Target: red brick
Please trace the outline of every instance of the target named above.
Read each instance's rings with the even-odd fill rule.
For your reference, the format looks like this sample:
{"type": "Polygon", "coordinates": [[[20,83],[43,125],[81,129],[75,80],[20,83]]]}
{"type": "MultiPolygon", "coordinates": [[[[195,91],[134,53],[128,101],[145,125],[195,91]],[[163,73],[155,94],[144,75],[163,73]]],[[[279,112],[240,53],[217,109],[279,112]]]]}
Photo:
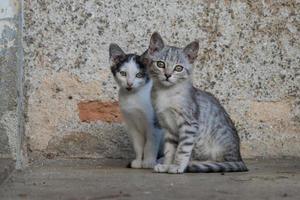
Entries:
{"type": "Polygon", "coordinates": [[[121,115],[118,102],[112,102],[92,101],[84,101],[86,102],[81,102],[78,104],[79,116],[80,120],[83,122],[87,122],[98,121],[98,120],[107,122],[112,123],[112,122],[116,122],[118,123],[122,121],[121,115]]]}

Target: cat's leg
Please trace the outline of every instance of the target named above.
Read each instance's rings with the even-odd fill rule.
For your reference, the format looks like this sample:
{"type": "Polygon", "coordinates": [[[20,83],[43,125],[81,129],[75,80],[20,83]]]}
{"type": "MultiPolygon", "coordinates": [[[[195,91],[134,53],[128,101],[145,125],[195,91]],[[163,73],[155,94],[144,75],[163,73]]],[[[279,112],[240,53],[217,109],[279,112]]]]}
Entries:
{"type": "Polygon", "coordinates": [[[131,167],[134,168],[142,168],[143,151],[144,151],[145,138],[143,134],[138,131],[133,127],[132,126],[128,126],[128,131],[130,135],[132,140],[136,158],[131,162],[131,167]]]}
{"type": "Polygon", "coordinates": [[[164,159],[163,164],[159,164],[155,165],[154,170],[156,172],[168,172],[169,168],[169,167],[173,162],[177,146],[178,142],[178,137],[177,139],[174,135],[167,131],[165,131],[164,148],[164,159]]]}
{"type": "Polygon", "coordinates": [[[188,166],[191,155],[194,145],[195,141],[195,137],[197,129],[197,127],[189,126],[183,126],[179,131],[179,141],[177,149],[175,155],[174,162],[173,164],[169,166],[168,173],[183,173],[187,167],[188,166]]]}
{"type": "Polygon", "coordinates": [[[144,154],[142,167],[145,168],[152,168],[155,166],[158,152],[159,148],[160,141],[161,139],[161,135],[160,130],[154,127],[151,127],[146,133],[146,141],[144,149],[144,154]]]}

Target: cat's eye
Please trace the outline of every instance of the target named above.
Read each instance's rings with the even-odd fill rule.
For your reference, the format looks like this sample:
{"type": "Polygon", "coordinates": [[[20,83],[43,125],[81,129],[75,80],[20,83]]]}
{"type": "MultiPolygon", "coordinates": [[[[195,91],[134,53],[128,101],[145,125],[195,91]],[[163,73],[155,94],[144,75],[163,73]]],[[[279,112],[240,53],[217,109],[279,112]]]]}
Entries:
{"type": "Polygon", "coordinates": [[[157,61],[156,63],[157,67],[161,68],[165,68],[165,63],[161,61],[157,61]]]}
{"type": "Polygon", "coordinates": [[[140,78],[144,77],[144,74],[140,72],[136,74],[137,79],[138,78],[140,78]]]}
{"type": "Polygon", "coordinates": [[[174,71],[181,72],[183,69],[184,68],[180,65],[176,65],[174,69],[174,71]]]}
{"type": "Polygon", "coordinates": [[[126,76],[127,75],[125,71],[120,71],[120,75],[122,76],[126,76]]]}

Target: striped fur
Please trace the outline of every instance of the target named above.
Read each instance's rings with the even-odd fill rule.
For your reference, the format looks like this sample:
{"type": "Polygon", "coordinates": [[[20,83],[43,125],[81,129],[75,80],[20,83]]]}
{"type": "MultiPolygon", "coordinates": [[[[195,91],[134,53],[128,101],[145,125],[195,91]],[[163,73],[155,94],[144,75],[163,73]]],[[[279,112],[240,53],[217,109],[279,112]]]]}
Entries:
{"type": "Polygon", "coordinates": [[[243,161],[229,162],[205,162],[195,161],[191,161],[188,165],[186,172],[190,172],[194,173],[199,172],[197,173],[203,172],[201,173],[220,172],[237,172],[248,171],[248,170],[244,162],[243,161]]]}
{"type": "Polygon", "coordinates": [[[148,68],[150,76],[153,81],[153,87],[151,95],[153,105],[158,117],[159,123],[165,132],[164,151],[165,158],[163,164],[156,165],[154,169],[157,172],[179,173],[188,172],[228,172],[247,171],[247,168],[242,160],[240,153],[240,141],[235,126],[226,111],[215,97],[209,93],[195,88],[192,83],[192,73],[193,69],[192,64],[196,58],[199,47],[198,42],[193,42],[184,48],[180,48],[164,45],[163,41],[158,33],[154,33],[151,38],[149,47],[147,52],[144,56],[149,60],[148,68]],[[178,65],[183,67],[179,67],[176,71],[178,65]]]}

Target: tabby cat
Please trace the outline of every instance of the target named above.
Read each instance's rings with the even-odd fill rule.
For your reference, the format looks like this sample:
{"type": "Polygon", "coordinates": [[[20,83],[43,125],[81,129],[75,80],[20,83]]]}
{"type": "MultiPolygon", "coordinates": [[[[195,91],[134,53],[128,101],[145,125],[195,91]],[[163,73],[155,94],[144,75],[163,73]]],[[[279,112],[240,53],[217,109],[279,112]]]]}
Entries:
{"type": "Polygon", "coordinates": [[[116,44],[111,43],[109,47],[109,55],[111,66],[111,71],[115,80],[119,86],[119,102],[121,110],[128,132],[132,139],[136,158],[131,163],[131,168],[153,168],[156,163],[156,161],[162,139],[162,130],[159,128],[151,101],[150,93],[152,88],[152,82],[146,72],[146,66],[141,62],[141,58],[139,55],[131,54],[125,54],[121,48],[116,44]]]}
{"type": "Polygon", "coordinates": [[[199,48],[199,44],[197,40],[182,48],[165,45],[160,35],[155,32],[151,37],[149,47],[145,56],[149,63],[148,68],[150,76],[153,81],[153,87],[151,95],[153,105],[158,117],[159,122],[165,132],[164,147],[164,159],[163,164],[157,164],[154,168],[154,172],[182,173],[187,172],[227,172],[248,171],[240,155],[240,141],[235,127],[229,116],[216,98],[211,94],[194,87],[192,83],[192,65],[196,59],[199,48]],[[191,155],[194,148],[198,149],[191,161],[191,155]]]}

